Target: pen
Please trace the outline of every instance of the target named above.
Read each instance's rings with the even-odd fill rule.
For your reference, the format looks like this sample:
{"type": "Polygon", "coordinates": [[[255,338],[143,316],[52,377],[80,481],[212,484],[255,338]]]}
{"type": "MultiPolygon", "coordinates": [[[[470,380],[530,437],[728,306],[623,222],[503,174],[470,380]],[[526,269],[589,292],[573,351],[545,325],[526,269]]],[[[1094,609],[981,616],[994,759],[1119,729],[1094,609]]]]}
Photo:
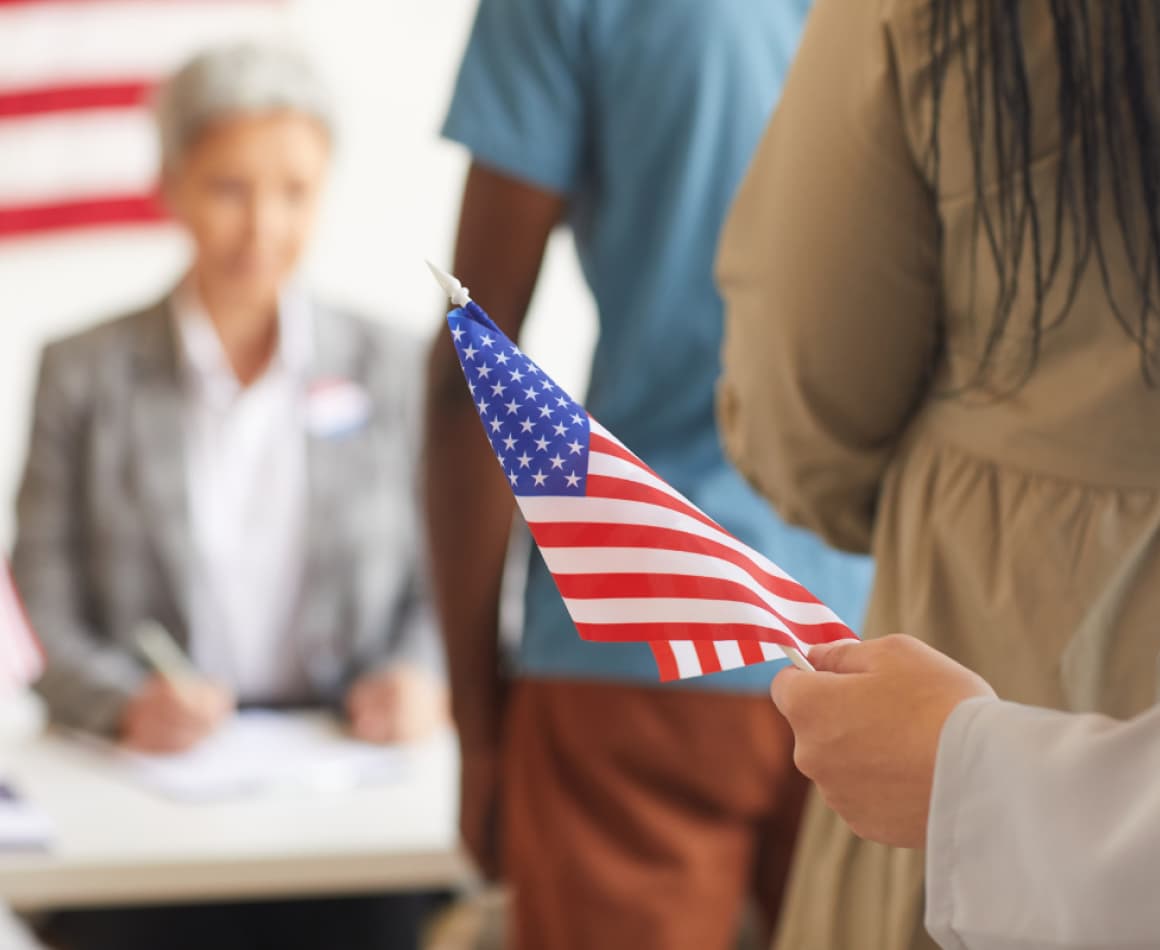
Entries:
{"type": "Polygon", "coordinates": [[[141,653],[154,670],[176,688],[180,689],[190,680],[198,677],[199,673],[189,658],[164,627],[155,621],[148,621],[139,628],[136,634],[136,643],[141,653]]]}

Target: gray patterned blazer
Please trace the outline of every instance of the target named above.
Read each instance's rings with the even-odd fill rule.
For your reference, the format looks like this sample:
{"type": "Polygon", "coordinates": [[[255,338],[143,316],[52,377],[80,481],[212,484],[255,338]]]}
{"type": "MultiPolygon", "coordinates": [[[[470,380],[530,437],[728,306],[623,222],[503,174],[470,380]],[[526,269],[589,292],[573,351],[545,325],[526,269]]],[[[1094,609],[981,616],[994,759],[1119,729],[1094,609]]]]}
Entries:
{"type": "MultiPolygon", "coordinates": [[[[114,731],[124,703],[148,674],[133,648],[136,631],[143,621],[157,620],[183,645],[188,638],[186,592],[191,556],[183,451],[182,394],[176,336],[167,298],[154,306],[48,346],[42,358],[28,459],[18,499],[13,571],[50,661],[39,687],[56,721],[100,732],[114,731]]],[[[350,681],[366,668],[405,659],[442,671],[441,647],[423,576],[416,485],[421,358],[415,346],[381,326],[315,305],[315,378],[340,378],[362,385],[371,400],[370,418],[364,427],[342,436],[308,435],[309,528],[307,566],[299,608],[287,648],[301,650],[315,691],[303,701],[338,702],[350,681]]]]}

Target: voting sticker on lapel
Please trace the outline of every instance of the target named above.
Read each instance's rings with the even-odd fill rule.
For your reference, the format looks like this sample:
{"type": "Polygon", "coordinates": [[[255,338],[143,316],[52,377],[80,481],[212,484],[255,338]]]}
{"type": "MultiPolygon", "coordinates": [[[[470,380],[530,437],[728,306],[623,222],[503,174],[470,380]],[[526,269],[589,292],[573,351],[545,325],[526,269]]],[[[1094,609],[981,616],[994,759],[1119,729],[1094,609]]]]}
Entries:
{"type": "Polygon", "coordinates": [[[352,380],[340,378],[320,378],[311,383],[306,396],[306,423],[308,432],[313,436],[324,439],[336,439],[351,435],[362,429],[370,419],[371,403],[365,388],[352,380]]]}

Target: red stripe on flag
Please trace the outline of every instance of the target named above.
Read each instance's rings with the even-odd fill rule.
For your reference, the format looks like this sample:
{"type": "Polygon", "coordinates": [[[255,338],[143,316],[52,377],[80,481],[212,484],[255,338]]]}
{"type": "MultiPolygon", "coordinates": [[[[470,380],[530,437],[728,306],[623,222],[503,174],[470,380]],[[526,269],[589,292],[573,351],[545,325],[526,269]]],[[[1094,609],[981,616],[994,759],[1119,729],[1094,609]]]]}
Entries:
{"type": "Polygon", "coordinates": [[[666,641],[652,641],[650,645],[657,665],[661,680],[667,682],[680,679],[680,675],[675,656],[671,644],[666,641]]]}
{"type": "Polygon", "coordinates": [[[744,640],[740,640],[738,643],[743,660],[746,665],[751,665],[767,661],[758,641],[744,640]]]}
{"type": "Polygon", "coordinates": [[[562,596],[572,599],[636,599],[659,598],[696,599],[744,602],[770,612],[780,617],[778,611],[765,602],[759,595],[741,583],[725,579],[693,575],[680,575],[645,573],[625,574],[614,573],[610,574],[553,574],[562,596]]]}
{"type": "Polygon", "coordinates": [[[20,596],[6,562],[0,562],[0,685],[8,686],[25,684],[33,680],[42,672],[45,662],[43,649],[32,628],[20,596]]]}
{"type": "Polygon", "coordinates": [[[709,555],[726,561],[744,570],[771,593],[789,600],[816,604],[821,602],[797,582],[771,574],[763,570],[748,557],[723,543],[675,529],[619,524],[560,523],[536,522],[529,525],[536,542],[543,548],[595,547],[657,549],[709,555]]]}
{"type": "MultiPolygon", "coordinates": [[[[800,648],[791,636],[778,630],[752,624],[740,623],[690,623],[672,622],[591,623],[585,622],[576,624],[577,629],[585,639],[602,642],[674,641],[689,640],[729,640],[765,642],[800,648]]],[[[849,632],[842,626],[839,633],[829,629],[827,638],[814,640],[810,644],[849,638],[849,632]]]]}
{"type": "Polygon", "coordinates": [[[711,642],[703,640],[696,640],[693,644],[699,660],[703,673],[706,674],[720,672],[722,668],[715,647],[711,642]]]}
{"type": "Polygon", "coordinates": [[[641,459],[617,441],[604,436],[596,432],[591,432],[589,439],[589,451],[602,453],[613,456],[637,466],[658,478],[661,477],[641,459]]]}
{"type": "MultiPolygon", "coordinates": [[[[285,4],[287,0],[128,0],[143,5],[163,3],[173,6],[185,5],[220,6],[242,4],[280,6],[285,4]]],[[[102,2],[102,0],[0,0],[0,8],[7,7],[65,6],[69,5],[82,6],[102,2]]],[[[127,0],[118,0],[119,3],[127,0]]]]}
{"type": "MultiPolygon", "coordinates": [[[[577,623],[576,627],[588,639],[610,642],[627,642],[657,640],[692,640],[699,639],[765,642],[791,646],[800,650],[800,644],[794,641],[793,636],[770,626],[738,622],[723,623],[695,622],[652,622],[635,620],[615,623],[577,623]]],[[[851,631],[841,623],[816,624],[808,626],[793,624],[787,621],[786,626],[790,627],[799,641],[810,646],[854,638],[851,631]]]]}
{"type": "Polygon", "coordinates": [[[145,104],[154,85],[151,81],[131,80],[129,81],[74,84],[40,87],[0,92],[0,120],[62,112],[139,107],[145,104]]]}
{"type": "Polygon", "coordinates": [[[21,206],[0,206],[0,239],[34,234],[65,228],[79,228],[156,223],[167,219],[165,212],[155,194],[131,194],[21,206]]]}
{"type": "Polygon", "coordinates": [[[687,502],[647,485],[632,481],[609,476],[589,475],[586,480],[586,493],[588,497],[645,502],[687,515],[712,528],[724,531],[716,522],[687,502]]]}
{"type": "Polygon", "coordinates": [[[0,562],[0,569],[5,574],[3,579],[11,593],[11,603],[28,634],[28,640],[33,649],[33,653],[43,661],[47,658],[43,646],[36,633],[22,596],[17,585],[10,566],[6,560],[0,562]]]}

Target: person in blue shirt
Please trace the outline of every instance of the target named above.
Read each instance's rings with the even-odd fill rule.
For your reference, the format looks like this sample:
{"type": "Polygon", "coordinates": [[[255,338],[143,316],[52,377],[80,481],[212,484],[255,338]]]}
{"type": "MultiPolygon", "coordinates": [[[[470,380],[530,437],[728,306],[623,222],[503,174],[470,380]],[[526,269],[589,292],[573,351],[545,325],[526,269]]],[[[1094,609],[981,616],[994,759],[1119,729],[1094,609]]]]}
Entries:
{"type": "MultiPolygon", "coordinates": [[[[734,534],[784,567],[848,621],[859,623],[872,573],[868,560],[831,551],[811,535],[781,523],[724,459],[713,416],[724,313],[713,279],[714,252],[727,209],[778,95],[808,9],[806,0],[761,4],[741,0],[481,0],[444,131],[473,155],[461,211],[454,270],[510,337],[519,335],[551,230],[569,223],[598,309],[600,331],[586,404],[590,412],[670,483],[734,534]]],[[[449,339],[442,333],[430,352],[425,452],[429,531],[463,753],[462,828],[467,844],[487,873],[504,875],[516,892],[512,927],[520,947],[706,950],[730,946],[744,901],[756,897],[771,927],[776,917],[806,786],[792,764],[792,735],[765,698],[774,669],[765,664],[659,688],[652,653],[644,644],[603,644],[581,641],[541,559],[533,552],[527,584],[522,642],[514,678],[502,677],[497,635],[500,587],[514,501],[477,420],[449,339]]]]}

